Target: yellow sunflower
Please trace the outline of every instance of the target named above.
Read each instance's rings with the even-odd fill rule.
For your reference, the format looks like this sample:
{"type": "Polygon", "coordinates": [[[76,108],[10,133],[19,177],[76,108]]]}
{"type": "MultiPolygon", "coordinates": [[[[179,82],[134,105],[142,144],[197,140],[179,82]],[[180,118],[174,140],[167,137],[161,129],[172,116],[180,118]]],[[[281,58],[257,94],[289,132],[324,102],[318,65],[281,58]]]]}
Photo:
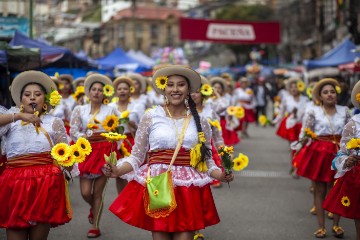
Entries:
{"type": "Polygon", "coordinates": [[[246,168],[248,165],[249,160],[247,156],[241,153],[240,153],[237,158],[236,157],[233,161],[234,164],[233,169],[236,171],[240,171],[246,168]]]}
{"type": "Polygon", "coordinates": [[[235,117],[239,119],[240,119],[244,118],[245,114],[245,111],[243,107],[237,106],[239,107],[235,107],[235,117]]]}
{"type": "Polygon", "coordinates": [[[227,147],[229,146],[225,146],[224,148],[224,152],[229,153],[227,154],[233,153],[233,151],[234,147],[232,146],[227,147]]]}
{"type": "Polygon", "coordinates": [[[86,155],[82,152],[77,144],[75,144],[70,146],[71,151],[71,155],[70,158],[73,162],[81,163],[85,161],[85,159],[86,155]]]}
{"type": "Polygon", "coordinates": [[[164,90],[167,85],[168,79],[168,77],[164,76],[160,76],[158,77],[157,77],[155,81],[156,87],[160,89],[160,90],[164,90]]]}
{"type": "Polygon", "coordinates": [[[109,100],[109,99],[105,98],[103,101],[103,104],[107,105],[107,103],[108,105],[110,101],[109,100]]]}
{"type": "Polygon", "coordinates": [[[359,102],[360,104],[360,93],[358,93],[357,95],[356,93],[356,98],[357,102],[359,102]]]}
{"type": "Polygon", "coordinates": [[[60,83],[59,82],[58,89],[61,90],[64,88],[64,84],[60,83]]]}
{"type": "Polygon", "coordinates": [[[297,81],[296,85],[297,83],[297,87],[298,91],[303,92],[305,89],[305,83],[302,81],[297,81]]]}
{"type": "Polygon", "coordinates": [[[341,200],[342,205],[346,207],[349,207],[350,205],[350,200],[347,196],[343,196],[341,200]]]}
{"type": "Polygon", "coordinates": [[[253,93],[254,92],[250,89],[247,89],[245,92],[247,93],[245,94],[252,95],[253,93]]]}
{"type": "Polygon", "coordinates": [[[106,131],[109,132],[115,131],[115,130],[119,123],[118,122],[119,119],[118,118],[116,115],[110,115],[106,117],[106,118],[101,124],[106,131]]]}
{"type": "Polygon", "coordinates": [[[107,141],[112,142],[121,140],[126,138],[128,136],[120,134],[119,134],[115,132],[111,132],[107,133],[101,133],[100,135],[106,138],[107,141]]]}
{"type": "Polygon", "coordinates": [[[60,101],[62,97],[57,90],[52,90],[50,94],[49,93],[47,97],[46,97],[48,102],[49,102],[51,106],[55,107],[56,105],[60,104],[60,101]]]}
{"type": "Polygon", "coordinates": [[[266,116],[264,115],[260,115],[258,120],[261,126],[265,126],[267,124],[268,120],[266,116]]]}
{"type": "Polygon", "coordinates": [[[311,88],[307,88],[306,91],[306,93],[309,98],[309,99],[313,99],[312,98],[313,89],[311,88]]]}
{"type": "Polygon", "coordinates": [[[227,109],[227,114],[232,116],[235,115],[237,109],[235,109],[237,108],[233,106],[229,106],[227,109]]]}
{"type": "Polygon", "coordinates": [[[347,142],[346,147],[348,149],[355,149],[359,147],[359,146],[358,142],[356,138],[353,138],[351,139],[347,142]]]}
{"type": "Polygon", "coordinates": [[[280,100],[280,96],[275,96],[274,98],[274,102],[280,102],[281,98],[280,100]]]}
{"type": "Polygon", "coordinates": [[[55,160],[59,162],[63,162],[67,160],[68,160],[69,156],[70,156],[71,152],[69,145],[65,143],[59,143],[54,146],[53,147],[51,151],[51,155],[55,160]]]}
{"type": "Polygon", "coordinates": [[[128,110],[124,111],[123,111],[120,116],[120,118],[128,118],[130,113],[130,111],[128,110]]]}
{"type": "Polygon", "coordinates": [[[79,98],[85,94],[84,87],[85,86],[78,86],[76,89],[75,93],[72,95],[74,99],[78,100],[79,98]]]}
{"type": "Polygon", "coordinates": [[[106,84],[103,88],[103,93],[106,97],[110,97],[114,94],[115,90],[114,90],[113,86],[112,86],[108,84],[106,84]]]}
{"type": "Polygon", "coordinates": [[[129,90],[130,90],[130,93],[134,93],[135,91],[135,89],[132,85],[129,90]]]}
{"type": "Polygon", "coordinates": [[[213,90],[211,86],[208,84],[204,84],[201,86],[201,90],[200,91],[202,95],[207,96],[211,96],[213,94],[213,90]]]}
{"type": "Polygon", "coordinates": [[[130,153],[124,145],[125,144],[121,143],[120,149],[123,156],[125,157],[130,156],[130,153]]]}
{"type": "Polygon", "coordinates": [[[69,158],[66,160],[62,162],[58,162],[59,164],[60,165],[65,167],[69,167],[74,165],[75,162],[73,158],[69,157],[71,158],[69,158]]]}
{"type": "Polygon", "coordinates": [[[212,122],[210,118],[208,118],[208,121],[210,125],[214,127],[219,131],[221,131],[221,126],[218,120],[213,121],[212,122]]]}
{"type": "Polygon", "coordinates": [[[117,97],[113,97],[111,100],[112,103],[117,103],[119,100],[119,98],[117,97]]]}
{"type": "Polygon", "coordinates": [[[88,155],[92,152],[92,148],[90,142],[86,139],[82,137],[81,137],[77,140],[76,144],[79,148],[83,154],[88,155]]]}
{"type": "Polygon", "coordinates": [[[340,94],[341,92],[341,88],[339,86],[335,86],[335,87],[337,94],[340,94]]]}
{"type": "Polygon", "coordinates": [[[149,92],[153,89],[152,88],[149,84],[149,87],[148,85],[146,91],[149,92]]]}

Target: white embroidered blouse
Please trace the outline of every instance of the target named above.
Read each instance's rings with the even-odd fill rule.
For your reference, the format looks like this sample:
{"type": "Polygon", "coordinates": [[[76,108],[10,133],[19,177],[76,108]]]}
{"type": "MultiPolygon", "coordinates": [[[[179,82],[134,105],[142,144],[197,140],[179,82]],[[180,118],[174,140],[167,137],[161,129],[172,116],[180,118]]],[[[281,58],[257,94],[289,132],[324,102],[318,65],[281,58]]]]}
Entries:
{"type": "Polygon", "coordinates": [[[70,125],[70,136],[75,142],[78,138],[86,136],[86,129],[88,124],[92,121],[96,119],[99,123],[100,124],[97,124],[99,128],[98,129],[94,129],[94,132],[105,132],[105,131],[101,124],[106,118],[107,116],[114,115],[118,116],[118,112],[114,107],[107,105],[102,104],[100,108],[100,111],[96,114],[95,118],[91,113],[90,115],[91,108],[91,104],[88,104],[84,105],[80,105],[75,107],[72,113],[70,125]]]}
{"type": "Polygon", "coordinates": [[[71,115],[72,114],[70,108],[63,102],[65,101],[60,101],[60,104],[55,107],[55,108],[50,110],[49,113],[50,114],[63,120],[69,121],[70,123],[71,115]]]}
{"type": "MultiPolygon", "coordinates": [[[[147,174],[148,166],[147,164],[141,166],[148,151],[163,149],[175,149],[177,144],[176,129],[180,135],[185,118],[174,120],[166,116],[165,110],[162,107],[158,106],[145,113],[139,125],[135,139],[135,144],[132,149],[131,155],[129,157],[118,160],[118,166],[126,162],[132,166],[133,171],[123,176],[125,178],[129,181],[134,180],[144,185],[147,174]]],[[[207,160],[208,171],[204,173],[198,171],[192,167],[188,166],[172,166],[173,180],[175,186],[185,186],[189,187],[190,185],[199,186],[203,186],[211,182],[210,174],[214,169],[219,169],[212,159],[207,160]]],[[[189,150],[198,143],[198,132],[196,127],[195,121],[192,116],[186,131],[183,142],[182,147],[189,150]]],[[[210,141],[211,137],[211,128],[207,121],[203,118],[201,118],[201,124],[206,140],[206,146],[211,149],[210,141]]],[[[151,164],[151,176],[156,176],[166,171],[168,167],[168,164],[151,164]]]]}
{"type": "MultiPolygon", "coordinates": [[[[0,137],[3,137],[7,157],[9,162],[14,157],[26,154],[45,152],[51,151],[51,147],[49,142],[46,136],[40,130],[38,134],[33,124],[27,124],[22,127],[21,121],[16,121],[16,122],[8,124],[4,126],[0,127],[0,137]]],[[[46,114],[39,116],[42,122],[40,127],[44,128],[49,135],[53,145],[61,142],[68,143],[66,132],[63,121],[60,119],[48,114],[46,114]]],[[[19,108],[12,108],[8,110],[4,108],[0,107],[0,114],[10,114],[19,112],[19,108]]]]}
{"type": "Polygon", "coordinates": [[[360,114],[357,114],[352,117],[345,126],[342,133],[342,137],[340,143],[340,149],[336,157],[333,161],[333,169],[337,170],[335,177],[336,178],[342,177],[348,171],[352,169],[352,167],[350,168],[344,168],[344,164],[349,155],[352,154],[357,155],[356,150],[350,150],[346,148],[346,144],[353,138],[360,138],[360,114]]]}
{"type": "Polygon", "coordinates": [[[232,99],[233,102],[236,106],[239,101],[245,109],[254,109],[256,106],[256,100],[254,96],[253,91],[249,88],[245,89],[245,90],[241,88],[236,88],[238,89],[235,89],[232,99]]]}
{"type": "MultiPolygon", "coordinates": [[[[220,117],[215,112],[212,108],[210,104],[204,104],[203,111],[198,114],[207,120],[209,120],[209,119],[214,122],[214,121],[218,121],[220,126],[220,117]]],[[[216,148],[216,150],[219,146],[224,145],[224,140],[222,136],[222,132],[220,128],[220,130],[214,126],[211,126],[212,132],[212,139],[216,148]]]]}

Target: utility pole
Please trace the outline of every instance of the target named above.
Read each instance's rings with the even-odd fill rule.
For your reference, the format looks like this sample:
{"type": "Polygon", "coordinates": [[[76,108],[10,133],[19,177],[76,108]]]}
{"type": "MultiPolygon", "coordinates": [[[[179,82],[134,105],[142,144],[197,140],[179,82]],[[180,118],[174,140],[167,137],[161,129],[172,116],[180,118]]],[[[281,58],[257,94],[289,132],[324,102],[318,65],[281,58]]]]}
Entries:
{"type": "Polygon", "coordinates": [[[33,37],[33,0],[29,0],[29,29],[30,27],[29,32],[29,33],[31,40],[33,37]]]}

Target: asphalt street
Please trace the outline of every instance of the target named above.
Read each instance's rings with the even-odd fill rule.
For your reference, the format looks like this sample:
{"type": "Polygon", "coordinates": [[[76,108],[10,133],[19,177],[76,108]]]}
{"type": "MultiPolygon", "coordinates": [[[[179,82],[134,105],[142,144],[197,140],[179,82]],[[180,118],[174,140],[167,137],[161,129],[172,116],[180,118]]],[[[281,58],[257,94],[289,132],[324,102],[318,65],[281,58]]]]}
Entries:
{"type": "MultiPolygon", "coordinates": [[[[202,231],[207,240],[232,240],[236,239],[251,240],[302,240],[315,239],[313,233],[317,228],[316,217],[309,214],[309,210],[312,205],[312,196],[309,192],[310,181],[306,179],[294,179],[289,176],[290,156],[287,143],[276,136],[274,128],[270,127],[265,128],[250,126],[250,138],[241,139],[241,143],[235,146],[235,153],[241,152],[248,156],[250,160],[248,168],[244,171],[235,173],[236,179],[230,185],[230,189],[226,184],[221,188],[212,190],[221,220],[219,224],[208,228],[202,231]]],[[[74,215],[72,221],[68,224],[51,230],[49,240],[76,240],[87,239],[86,234],[90,226],[87,220],[89,207],[81,198],[78,178],[68,185],[69,187],[74,215]]],[[[114,239],[139,240],[151,239],[151,234],[146,231],[132,227],[124,223],[107,210],[109,206],[116,196],[115,182],[112,178],[107,189],[103,215],[100,226],[102,234],[98,239],[110,240],[114,239]]],[[[341,225],[345,230],[345,240],[355,239],[355,228],[353,220],[341,219],[341,225]]],[[[327,219],[326,227],[328,234],[327,239],[335,239],[331,234],[332,221],[327,219]]],[[[4,229],[0,229],[0,239],[6,239],[4,229]]]]}

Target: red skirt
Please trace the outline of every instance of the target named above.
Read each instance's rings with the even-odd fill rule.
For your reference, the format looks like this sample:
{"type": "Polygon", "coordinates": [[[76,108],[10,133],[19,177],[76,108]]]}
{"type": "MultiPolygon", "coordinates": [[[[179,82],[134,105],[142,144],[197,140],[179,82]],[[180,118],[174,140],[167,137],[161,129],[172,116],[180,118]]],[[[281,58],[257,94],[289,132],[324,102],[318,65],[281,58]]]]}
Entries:
{"type": "Polygon", "coordinates": [[[53,227],[64,224],[70,221],[72,211],[70,207],[67,192],[68,191],[64,176],[60,168],[52,164],[36,165],[26,167],[10,168],[6,168],[0,177],[0,204],[1,208],[0,215],[0,228],[27,228],[32,226],[36,223],[45,223],[49,224],[53,227]]]}
{"type": "Polygon", "coordinates": [[[128,137],[123,141],[123,143],[128,152],[131,153],[133,145],[134,145],[134,137],[130,134],[129,133],[125,135],[128,137]]]}
{"type": "Polygon", "coordinates": [[[220,119],[220,123],[222,130],[222,135],[224,140],[224,144],[230,146],[234,145],[240,142],[240,138],[239,140],[237,133],[235,132],[237,131],[231,130],[226,129],[226,122],[225,117],[221,117],[220,119]]]}
{"type": "Polygon", "coordinates": [[[329,141],[314,140],[309,146],[303,147],[298,154],[294,157],[293,162],[293,166],[297,168],[297,174],[301,176],[305,177],[311,180],[319,182],[333,182],[336,171],[331,170],[332,159],[333,160],[338,150],[337,145],[329,141]]]}
{"type": "MultiPolygon", "coordinates": [[[[217,166],[222,169],[222,164],[221,157],[220,157],[218,152],[213,142],[214,141],[211,141],[212,151],[212,158],[217,166]]],[[[221,183],[220,181],[215,179],[214,181],[213,179],[212,185],[221,183]]]]}
{"type": "Polygon", "coordinates": [[[111,151],[111,149],[117,153],[117,157],[120,158],[121,155],[117,149],[117,145],[115,141],[113,147],[111,142],[106,141],[102,141],[100,142],[91,142],[92,152],[86,158],[86,160],[78,165],[81,177],[85,174],[92,174],[103,175],[102,169],[105,163],[104,154],[109,155],[111,151]]]}
{"type": "Polygon", "coordinates": [[[323,204],[323,208],[331,212],[342,216],[347,218],[354,219],[360,219],[360,166],[359,164],[349,171],[342,177],[335,182],[334,186],[329,193],[326,198],[323,204]]]}
{"type": "Polygon", "coordinates": [[[248,109],[244,108],[245,112],[244,118],[241,119],[241,122],[246,122],[251,123],[256,122],[256,115],[253,109],[248,109]]]}
{"type": "Polygon", "coordinates": [[[285,117],[281,122],[277,131],[276,134],[282,138],[291,142],[293,141],[297,141],[299,137],[300,131],[301,133],[302,124],[300,123],[298,123],[293,127],[289,129],[286,129],[286,121],[288,117],[285,117]]]}
{"type": "Polygon", "coordinates": [[[193,186],[189,187],[179,186],[174,188],[177,205],[176,209],[167,217],[159,218],[152,218],[145,213],[143,197],[144,186],[135,181],[131,181],[118,196],[109,208],[109,210],[127,224],[150,231],[173,232],[195,231],[219,223],[220,221],[209,185],[202,187],[197,187],[193,186]]]}

